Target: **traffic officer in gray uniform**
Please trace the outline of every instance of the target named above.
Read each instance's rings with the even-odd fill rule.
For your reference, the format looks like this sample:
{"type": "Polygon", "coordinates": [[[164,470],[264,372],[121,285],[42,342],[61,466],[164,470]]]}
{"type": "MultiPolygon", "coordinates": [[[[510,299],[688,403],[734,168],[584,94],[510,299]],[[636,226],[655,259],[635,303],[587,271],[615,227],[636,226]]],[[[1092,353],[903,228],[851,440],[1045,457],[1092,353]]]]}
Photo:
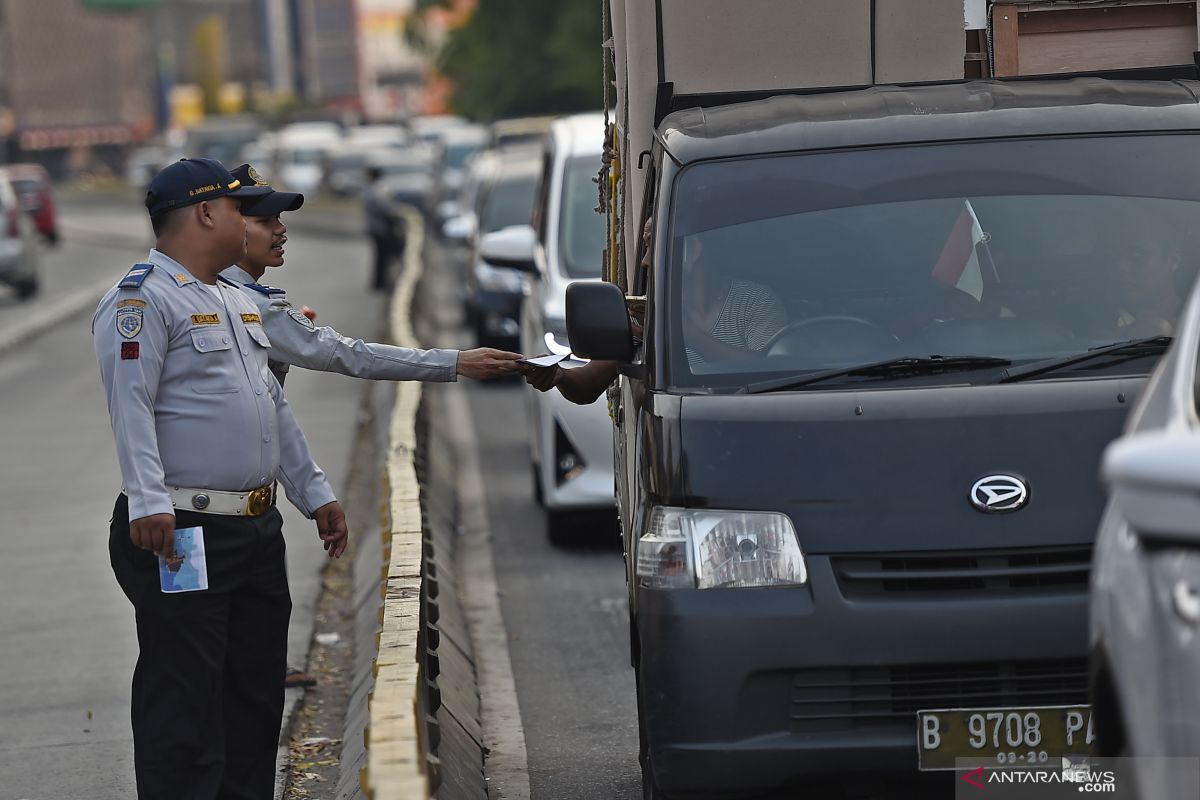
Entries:
{"type": "Polygon", "coordinates": [[[282,385],[290,365],[370,379],[436,381],[453,381],[460,375],[476,379],[487,379],[521,372],[520,354],[485,348],[463,351],[448,349],[421,350],[351,339],[328,327],[319,327],[289,301],[285,290],[260,283],[267,267],[283,266],[287,230],[280,217],[282,213],[299,209],[305,200],[301,194],[273,190],[252,166],[243,164],[232,171],[241,184],[265,190],[266,194],[243,202],[242,214],[247,217],[247,251],[245,257],[222,273],[223,277],[245,288],[257,307],[261,323],[272,343],[271,367],[282,385]]]}
{"type": "Polygon", "coordinates": [[[218,161],[188,158],[164,168],[151,182],[146,201],[157,241],[146,263],[136,265],[99,303],[92,328],[124,485],[112,513],[109,547],[114,574],[135,610],[140,653],[133,679],[132,716],[138,796],[143,800],[271,800],[280,729],[290,601],[279,510],[274,505],[275,481],[306,516],[316,520],[318,533],[331,557],[343,554],[347,535],[345,517],[323,472],[316,464],[266,359],[272,345],[244,291],[217,281],[218,271],[244,255],[246,233],[238,202],[263,193],[259,187],[244,187],[218,161]]]}

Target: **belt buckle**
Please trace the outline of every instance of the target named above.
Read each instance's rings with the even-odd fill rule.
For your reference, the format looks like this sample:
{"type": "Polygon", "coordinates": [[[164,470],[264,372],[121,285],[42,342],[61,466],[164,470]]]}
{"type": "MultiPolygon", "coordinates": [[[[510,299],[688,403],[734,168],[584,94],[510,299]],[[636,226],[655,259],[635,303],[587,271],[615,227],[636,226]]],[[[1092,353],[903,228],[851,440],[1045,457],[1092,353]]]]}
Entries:
{"type": "Polygon", "coordinates": [[[248,516],[257,516],[266,512],[269,508],[271,504],[271,486],[266,486],[254,490],[249,493],[247,500],[246,512],[248,516]]]}

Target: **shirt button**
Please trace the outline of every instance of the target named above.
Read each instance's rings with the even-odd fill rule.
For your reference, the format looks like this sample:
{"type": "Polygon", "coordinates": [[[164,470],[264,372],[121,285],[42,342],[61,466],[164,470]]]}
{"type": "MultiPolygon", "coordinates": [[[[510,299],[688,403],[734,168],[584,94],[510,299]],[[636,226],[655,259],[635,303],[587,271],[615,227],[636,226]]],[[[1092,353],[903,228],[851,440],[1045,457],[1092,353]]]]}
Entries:
{"type": "Polygon", "coordinates": [[[205,346],[206,343],[204,338],[199,338],[198,342],[200,346],[205,346]]]}
{"type": "Polygon", "coordinates": [[[262,390],[260,389],[256,389],[256,395],[260,395],[262,394],[262,390]]]}
{"type": "Polygon", "coordinates": [[[222,337],[222,342],[226,344],[230,343],[229,342],[229,338],[227,337],[222,337]]]}
{"type": "Polygon", "coordinates": [[[248,356],[249,354],[247,350],[243,350],[241,351],[243,356],[248,356]]]}
{"type": "Polygon", "coordinates": [[[264,442],[269,443],[271,440],[270,436],[264,436],[263,439],[264,442]]]}

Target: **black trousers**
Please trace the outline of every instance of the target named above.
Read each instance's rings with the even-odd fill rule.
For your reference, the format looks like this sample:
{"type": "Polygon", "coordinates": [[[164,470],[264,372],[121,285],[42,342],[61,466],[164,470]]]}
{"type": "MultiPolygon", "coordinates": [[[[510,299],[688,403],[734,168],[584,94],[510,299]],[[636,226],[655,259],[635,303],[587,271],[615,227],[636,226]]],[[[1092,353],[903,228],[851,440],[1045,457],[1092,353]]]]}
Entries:
{"type": "Polygon", "coordinates": [[[209,588],[198,592],[162,593],[156,555],[135,547],[129,538],[128,499],[120,494],[114,507],[109,546],[111,563],[118,582],[136,610],[139,655],[133,679],[131,710],[139,800],[272,800],[274,793],[275,767],[283,709],[288,625],[291,605],[287,579],[281,517],[276,507],[256,518],[177,512],[176,528],[203,527],[209,588]]]}

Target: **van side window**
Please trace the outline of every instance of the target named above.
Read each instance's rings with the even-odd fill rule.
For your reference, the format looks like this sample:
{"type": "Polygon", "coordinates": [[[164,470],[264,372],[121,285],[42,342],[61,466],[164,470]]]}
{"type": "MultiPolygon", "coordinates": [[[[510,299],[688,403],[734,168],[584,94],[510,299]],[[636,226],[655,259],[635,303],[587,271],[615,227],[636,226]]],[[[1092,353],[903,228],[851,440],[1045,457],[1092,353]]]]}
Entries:
{"type": "Polygon", "coordinates": [[[646,181],[643,193],[642,212],[640,218],[637,232],[638,240],[636,252],[637,256],[637,267],[633,272],[633,283],[629,290],[630,295],[645,295],[648,276],[648,269],[642,267],[643,262],[648,262],[646,250],[648,246],[651,251],[651,259],[654,243],[652,237],[648,243],[643,233],[647,222],[652,220],[655,198],[657,171],[657,162],[652,160],[647,170],[646,181]]]}

